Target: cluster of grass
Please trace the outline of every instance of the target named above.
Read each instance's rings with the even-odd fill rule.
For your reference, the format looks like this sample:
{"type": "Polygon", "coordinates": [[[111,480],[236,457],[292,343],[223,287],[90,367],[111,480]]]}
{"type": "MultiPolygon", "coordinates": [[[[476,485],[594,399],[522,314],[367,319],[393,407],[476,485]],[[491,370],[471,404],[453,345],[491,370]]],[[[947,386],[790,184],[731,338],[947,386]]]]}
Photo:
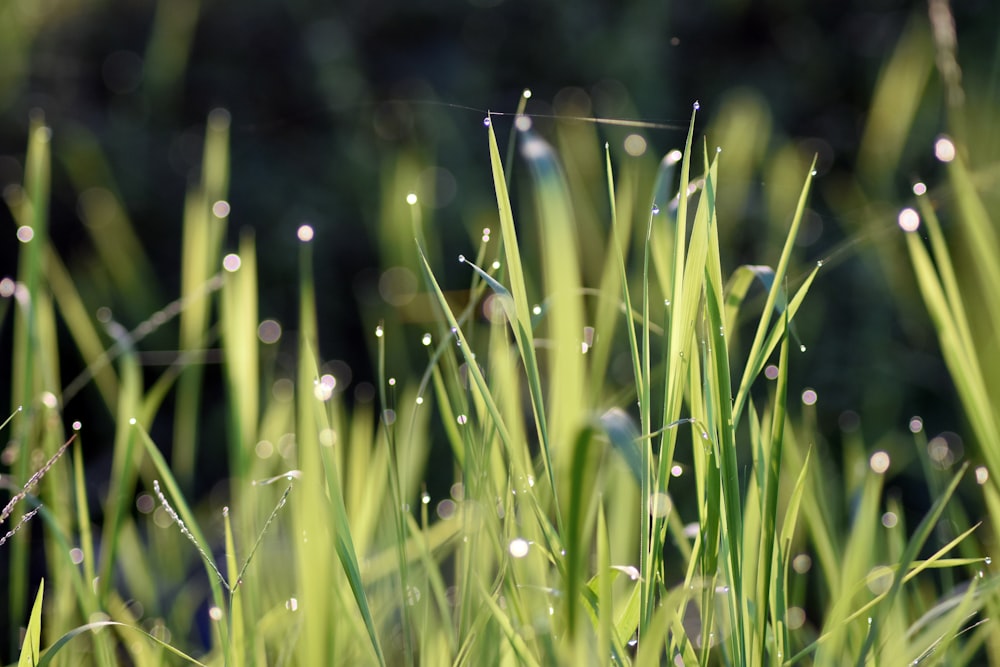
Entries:
{"type": "MultiPolygon", "coordinates": [[[[413,330],[388,318],[372,331],[378,377],[376,406],[347,403],[319,358],[311,227],[301,227],[297,367],[289,377],[275,378],[274,360],[260,339],[254,238],[244,234],[237,253],[224,254],[229,147],[227,114],[213,111],[207,126],[201,182],[192,188],[185,205],[181,297],[130,331],[106,317],[104,332],[47,237],[51,131],[39,117],[31,129],[23,191],[7,193],[22,243],[17,280],[5,280],[3,322],[13,326],[12,395],[23,408],[8,424],[14,492],[3,519],[21,502],[43,520],[16,524],[9,541],[8,601],[23,665],[652,664],[969,664],[1000,656],[997,634],[986,620],[999,610],[985,545],[991,536],[952,501],[968,466],[946,478],[926,464],[932,506],[924,516],[907,516],[899,500],[883,493],[889,454],[848,437],[836,473],[808,412],[796,409],[788,369],[803,358],[792,325],[822,267],[789,277],[814,175],[812,166],[798,171],[782,249],[770,262],[725,272],[716,202],[721,154],[696,140],[693,114],[683,150],[670,152],[651,176],[642,161],[622,159],[579,124],[563,128],[589,156],[557,154],[522,115],[511,138],[522,159],[502,155],[491,118],[484,121],[499,223],[459,265],[467,271],[467,307],[447,297],[439,245],[414,198],[397,226],[415,240],[408,261],[424,278],[433,327],[417,334],[426,350],[423,375],[394,377],[413,330]],[[197,459],[206,348],[220,349],[225,386],[229,500],[192,507],[187,496],[197,459]],[[87,424],[63,424],[65,395],[93,385],[116,425],[108,489],[96,495],[85,479],[87,424]],[[140,361],[142,339],[177,319],[178,360],[147,384],[140,361]],[[60,391],[58,332],[65,331],[89,366],[81,380],[60,391]],[[31,529],[45,542],[45,586],[29,586],[31,529]],[[572,195],[586,171],[606,194],[585,205],[572,195]],[[174,425],[169,462],[149,426],[166,416],[174,425]],[[453,481],[448,498],[433,497],[422,483],[431,469],[453,481]],[[581,247],[581,229],[604,239],[599,256],[581,247]],[[630,382],[624,389],[610,379],[622,354],[630,382]],[[509,191],[523,187],[517,222],[509,191]],[[451,456],[441,456],[433,440],[443,439],[451,456]]],[[[975,474],[992,524],[1000,517],[995,478],[998,436],[983,338],[1000,324],[996,301],[972,312],[966,294],[996,294],[999,244],[957,137],[948,187],[980,268],[972,278],[958,276],[929,198],[916,198],[931,247],[911,233],[905,243],[984,462],[975,474]]],[[[124,291],[137,275],[125,258],[116,277],[124,291]]],[[[910,228],[918,212],[906,209],[899,220],[910,228]]],[[[918,427],[914,447],[927,452],[918,427]]],[[[132,242],[126,223],[117,240],[132,242]]]]}

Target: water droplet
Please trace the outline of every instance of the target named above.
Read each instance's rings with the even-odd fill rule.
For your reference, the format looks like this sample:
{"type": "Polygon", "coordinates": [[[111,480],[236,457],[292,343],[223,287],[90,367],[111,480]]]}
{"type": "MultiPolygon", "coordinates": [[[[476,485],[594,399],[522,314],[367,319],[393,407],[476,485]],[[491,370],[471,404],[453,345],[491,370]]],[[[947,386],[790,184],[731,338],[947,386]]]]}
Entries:
{"type": "Polygon", "coordinates": [[[722,150],[721,146],[717,146],[716,149],[717,154],[719,154],[723,151],[722,150]]]}
{"type": "Polygon", "coordinates": [[[992,561],[991,557],[988,556],[984,558],[984,563],[987,565],[991,565],[992,561]]]}
{"type": "Polygon", "coordinates": [[[452,334],[457,334],[458,330],[458,328],[454,326],[450,328],[450,330],[452,334]]]}
{"type": "Polygon", "coordinates": [[[428,493],[424,492],[421,497],[421,500],[422,504],[427,505],[430,503],[431,499],[430,495],[428,493]]]}
{"type": "Polygon", "coordinates": [[[285,605],[287,610],[295,612],[298,608],[298,603],[296,598],[292,597],[287,600],[285,605]]]}
{"type": "Polygon", "coordinates": [[[484,127],[488,127],[491,125],[491,121],[489,116],[483,118],[483,125],[484,127]]]}
{"type": "Polygon", "coordinates": [[[913,193],[918,196],[921,196],[927,193],[927,185],[921,182],[918,182],[913,184],[913,193]]]}
{"type": "Polygon", "coordinates": [[[415,401],[417,405],[422,405],[424,401],[424,399],[422,396],[418,396],[415,401]]]}
{"type": "Polygon", "coordinates": [[[906,232],[915,232],[919,227],[921,222],[919,214],[912,208],[905,208],[899,213],[897,221],[900,228],[906,232]]]}
{"type": "Polygon", "coordinates": [[[425,333],[422,338],[421,341],[422,345],[426,346],[430,346],[432,342],[432,335],[429,333],[425,333]]]}
{"type": "Polygon", "coordinates": [[[406,197],[406,203],[412,206],[416,204],[418,200],[417,194],[413,193],[409,193],[406,197]]]}
{"type": "Polygon", "coordinates": [[[700,109],[700,103],[697,101],[696,100],[693,104],[693,109],[696,111],[700,109]]]}
{"type": "Polygon", "coordinates": [[[672,304],[671,303],[669,299],[665,299],[664,301],[664,305],[667,307],[668,307],[672,304]]]}
{"type": "Polygon", "coordinates": [[[466,415],[462,414],[458,415],[457,420],[456,420],[459,425],[464,425],[466,424],[468,419],[466,415]]]}
{"type": "Polygon", "coordinates": [[[806,345],[802,344],[800,344],[800,352],[806,352],[807,348],[806,345]]]}
{"type": "Polygon", "coordinates": [[[720,326],[719,329],[719,333],[720,337],[724,337],[725,333],[724,331],[724,327],[720,326]]]}
{"type": "Polygon", "coordinates": [[[658,215],[660,211],[659,206],[654,203],[652,207],[652,214],[654,215],[658,215]]]}
{"type": "Polygon", "coordinates": [[[822,268],[824,264],[824,260],[818,260],[816,263],[817,268],[822,268]]]}
{"type": "Polygon", "coordinates": [[[379,338],[383,337],[384,333],[383,326],[379,324],[376,328],[375,333],[376,337],[380,337],[379,338]]]}
{"type": "Polygon", "coordinates": [[[816,170],[812,170],[811,172],[811,176],[816,176],[818,172],[816,170]]]}
{"type": "Polygon", "coordinates": [[[525,88],[522,93],[522,97],[525,99],[530,99],[532,95],[532,91],[530,89],[526,88],[525,88]]]}
{"type": "Polygon", "coordinates": [[[528,554],[530,547],[530,543],[522,538],[516,538],[509,543],[509,552],[513,558],[523,558],[528,554]]]}
{"type": "Polygon", "coordinates": [[[465,263],[466,261],[466,259],[464,255],[460,254],[458,257],[459,264],[460,263],[465,263]]]}
{"type": "Polygon", "coordinates": [[[542,311],[542,309],[540,305],[534,305],[532,309],[532,313],[535,315],[540,315],[542,311]]]}

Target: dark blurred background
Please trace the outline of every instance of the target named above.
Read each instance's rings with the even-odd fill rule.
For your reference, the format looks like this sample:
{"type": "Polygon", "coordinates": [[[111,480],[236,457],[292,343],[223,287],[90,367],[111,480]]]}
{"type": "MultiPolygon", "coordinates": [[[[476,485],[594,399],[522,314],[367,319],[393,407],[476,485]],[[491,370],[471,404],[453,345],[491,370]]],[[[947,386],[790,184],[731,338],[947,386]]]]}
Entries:
{"type": "MultiPolygon", "coordinates": [[[[964,430],[932,329],[910,277],[894,217],[917,177],[934,182],[933,140],[946,126],[925,3],[894,0],[707,0],[703,2],[458,0],[308,2],[9,0],[0,5],[0,187],[21,182],[30,115],[39,108],[52,129],[54,158],[51,235],[90,308],[107,307],[131,329],[179,294],[180,234],[185,192],[198,178],[207,115],[223,107],[232,118],[229,247],[234,250],[241,228],[255,230],[259,253],[262,316],[295,327],[299,224],[314,225],[322,358],[350,366],[350,380],[340,385],[353,400],[371,401],[369,356],[374,323],[393,309],[392,298],[378,288],[383,270],[400,264],[415,269],[409,239],[387,238],[406,191],[428,202],[424,223],[445,258],[469,251],[496,216],[482,119],[486,110],[513,112],[525,87],[533,91],[527,107],[544,133],[548,114],[636,118],[663,124],[643,131],[651,172],[662,153],[681,146],[693,101],[701,102],[698,133],[722,148],[720,210],[728,272],[741,263],[775,264],[809,159],[818,154],[817,181],[796,259],[798,277],[820,259],[829,259],[803,311],[798,331],[808,349],[795,360],[793,390],[816,389],[819,436],[836,445],[842,432],[863,429],[867,443],[909,451],[892,439],[915,413],[923,416],[929,433],[964,430]],[[122,294],[95,258],[95,224],[81,221],[82,201],[96,186],[115,193],[142,246],[149,272],[133,294],[122,294]],[[882,136],[869,120],[878,79],[903,43],[913,44],[912,75],[919,103],[888,164],[879,164],[882,136]]],[[[1000,4],[990,0],[964,0],[953,7],[969,103],[996,104],[1000,4]]],[[[15,275],[17,245],[11,216],[1,211],[0,277],[15,275]]],[[[67,406],[67,419],[98,409],[86,393],[67,406]]],[[[173,345],[177,334],[168,327],[148,340],[149,350],[173,345]]],[[[84,366],[71,352],[63,364],[67,382],[84,366]]],[[[997,157],[995,136],[983,136],[981,160],[997,157]]],[[[95,448],[112,430],[94,423],[89,441],[95,448]]],[[[504,138],[511,118],[498,116],[496,125],[504,138]]],[[[597,126],[598,136],[614,136],[620,128],[597,126]]],[[[208,478],[222,473],[217,465],[203,469],[208,478]]],[[[2,358],[0,376],[7,376],[10,360],[2,358]]],[[[9,350],[10,326],[0,336],[9,350]]]]}

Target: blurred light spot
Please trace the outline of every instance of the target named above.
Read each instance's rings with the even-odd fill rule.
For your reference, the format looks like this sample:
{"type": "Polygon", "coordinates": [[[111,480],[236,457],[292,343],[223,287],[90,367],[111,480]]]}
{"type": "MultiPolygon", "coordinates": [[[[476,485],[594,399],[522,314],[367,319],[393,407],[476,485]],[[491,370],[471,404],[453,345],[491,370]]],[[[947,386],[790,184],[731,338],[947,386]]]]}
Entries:
{"type": "Polygon", "coordinates": [[[802,396],[802,400],[803,404],[810,406],[814,405],[817,401],[818,397],[816,391],[810,388],[808,388],[803,391],[802,396]]]}
{"type": "Polygon", "coordinates": [[[257,332],[258,337],[261,342],[267,344],[274,344],[279,340],[282,334],[282,329],[280,323],[272,319],[266,319],[259,324],[257,332]]]}
{"type": "Polygon", "coordinates": [[[522,132],[526,132],[531,129],[532,125],[532,120],[529,116],[521,114],[517,116],[515,120],[515,126],[517,130],[522,132]]]}
{"type": "Polygon", "coordinates": [[[316,398],[322,401],[327,401],[332,397],[336,383],[336,378],[330,374],[325,374],[314,384],[314,394],[316,398]]]}
{"type": "Polygon", "coordinates": [[[421,341],[422,345],[426,346],[430,346],[432,343],[432,335],[429,333],[424,333],[421,341]]]}
{"type": "Polygon", "coordinates": [[[0,297],[7,298],[11,297],[15,291],[16,285],[15,281],[8,277],[4,277],[3,279],[0,279],[0,297]]]}
{"type": "Polygon", "coordinates": [[[441,520],[448,520],[454,517],[456,510],[456,506],[455,502],[449,499],[444,499],[437,504],[436,513],[441,520]]]}
{"type": "Polygon", "coordinates": [[[213,214],[218,218],[224,218],[229,216],[231,208],[229,203],[224,200],[219,200],[214,203],[212,207],[213,214]]]}
{"type": "Polygon", "coordinates": [[[871,592],[876,595],[880,595],[888,591],[893,582],[894,576],[893,570],[883,565],[879,565],[871,569],[867,578],[866,585],[871,592]]]}
{"type": "Polygon", "coordinates": [[[50,409],[56,409],[58,406],[58,399],[52,392],[46,391],[41,394],[41,400],[44,406],[50,409]]]}
{"type": "Polygon", "coordinates": [[[132,92],[138,87],[142,79],[143,71],[143,61],[139,55],[131,51],[121,50],[112,53],[105,58],[101,67],[101,73],[105,86],[115,94],[124,94],[132,92]]]}
{"type": "Polygon", "coordinates": [[[927,445],[928,456],[939,468],[949,468],[954,462],[954,456],[946,440],[942,436],[937,436],[929,441],[927,445]]]}
{"type": "Polygon", "coordinates": [[[663,160],[666,165],[673,165],[677,163],[682,159],[683,155],[681,151],[674,149],[667,153],[663,160]]]}
{"type": "Polygon", "coordinates": [[[360,382],[355,388],[354,392],[355,400],[361,403],[369,403],[374,399],[375,393],[375,387],[369,382],[360,382]]]}
{"type": "Polygon", "coordinates": [[[870,466],[873,471],[878,474],[883,474],[888,470],[890,463],[890,457],[888,453],[884,451],[876,451],[870,458],[870,466]]]}
{"type": "Polygon", "coordinates": [[[417,204],[418,198],[415,193],[409,193],[406,197],[406,203],[412,206],[417,204]]]}
{"type": "Polygon", "coordinates": [[[298,603],[297,598],[291,597],[285,602],[286,609],[293,612],[297,611],[298,607],[298,603]]]}
{"type": "Polygon", "coordinates": [[[382,338],[384,335],[384,329],[383,327],[380,323],[379,325],[377,325],[375,330],[375,334],[377,338],[382,338]]]}
{"type": "Polygon", "coordinates": [[[683,469],[680,465],[676,464],[672,466],[670,471],[672,476],[676,478],[681,476],[683,473],[683,469]]]}
{"type": "Polygon", "coordinates": [[[417,396],[415,401],[417,405],[422,405],[424,402],[424,398],[421,396],[417,396]]]}
{"type": "Polygon", "coordinates": [[[856,431],[860,425],[860,417],[857,412],[850,410],[846,410],[841,413],[838,419],[838,424],[842,432],[848,433],[856,431]]]}
{"type": "Polygon", "coordinates": [[[467,423],[468,419],[466,415],[462,414],[458,415],[457,420],[456,420],[459,425],[464,425],[467,423]]]}
{"type": "Polygon", "coordinates": [[[462,482],[457,482],[452,484],[449,490],[450,495],[454,500],[459,501],[464,500],[464,486],[462,482]]]}
{"type": "Polygon", "coordinates": [[[83,562],[84,558],[84,554],[81,548],[71,548],[69,552],[70,559],[74,564],[78,565],[83,562]]]}
{"type": "Polygon", "coordinates": [[[643,155],[647,149],[647,142],[640,134],[629,134],[624,141],[624,150],[630,155],[636,157],[643,155]]]}
{"type": "Polygon", "coordinates": [[[764,373],[766,378],[770,380],[774,380],[778,377],[779,371],[778,367],[773,364],[769,364],[765,369],[764,373]]]}
{"type": "Polygon", "coordinates": [[[802,553],[794,557],[792,561],[792,567],[796,573],[803,574],[810,570],[812,566],[812,559],[808,554],[802,553]]]}
{"type": "Polygon", "coordinates": [[[391,409],[387,409],[383,411],[383,420],[386,425],[392,425],[396,420],[396,412],[391,409]]]}
{"type": "Polygon", "coordinates": [[[542,309],[540,305],[534,305],[532,309],[532,313],[535,315],[539,315],[542,313],[542,309]]]}
{"type": "Polygon", "coordinates": [[[413,272],[403,266],[396,266],[388,269],[381,274],[378,284],[378,290],[384,301],[390,305],[400,307],[409,304],[413,299],[417,290],[417,280],[413,272]]]}
{"type": "Polygon", "coordinates": [[[685,524],[683,532],[684,536],[690,539],[693,539],[699,536],[700,530],[700,525],[696,522],[685,524]]]}
{"type": "Polygon", "coordinates": [[[627,565],[623,566],[613,565],[612,568],[621,572],[625,574],[633,581],[638,581],[641,576],[640,571],[635,566],[631,565],[627,565]]]}
{"type": "Polygon", "coordinates": [[[898,220],[898,224],[903,231],[910,232],[916,231],[920,225],[920,216],[913,208],[905,208],[899,213],[898,220]]]}
{"type": "Polygon", "coordinates": [[[229,127],[231,120],[231,113],[225,108],[218,107],[210,110],[208,117],[208,127],[214,130],[224,130],[229,127]]]}
{"type": "Polygon", "coordinates": [[[143,514],[150,514],[155,508],[155,501],[152,495],[146,493],[142,493],[137,496],[135,504],[138,511],[143,514]]]}
{"type": "Polygon", "coordinates": [[[487,320],[493,324],[502,324],[505,320],[505,314],[501,297],[494,293],[489,295],[483,300],[482,311],[487,320]]]}
{"type": "Polygon", "coordinates": [[[335,445],[337,441],[337,432],[330,428],[324,428],[319,433],[319,440],[320,444],[326,447],[331,447],[335,445]]]}
{"type": "Polygon", "coordinates": [[[935,143],[934,149],[935,157],[942,162],[949,162],[954,160],[956,156],[956,149],[954,144],[951,139],[945,136],[940,136],[935,143]]]}
{"type": "Polygon", "coordinates": [[[927,193],[927,186],[922,182],[918,182],[913,185],[913,193],[918,196],[921,196],[927,193]]]}
{"type": "Polygon", "coordinates": [[[803,608],[796,606],[792,606],[787,609],[786,616],[787,627],[791,630],[796,630],[800,628],[804,625],[806,618],[806,614],[803,608]]]}
{"type": "Polygon", "coordinates": [[[270,458],[274,452],[274,446],[269,440],[260,440],[255,446],[255,452],[258,457],[262,459],[270,458]]]}
{"type": "Polygon", "coordinates": [[[662,492],[658,492],[651,495],[648,502],[648,507],[649,513],[652,517],[657,518],[667,517],[672,507],[672,502],[668,495],[662,492]]]}
{"type": "Polygon", "coordinates": [[[418,175],[416,188],[422,201],[430,202],[432,207],[441,208],[451,203],[457,194],[457,182],[452,172],[442,167],[434,166],[425,169],[418,175]]]}
{"type": "Polygon", "coordinates": [[[294,396],[294,384],[289,378],[282,378],[275,381],[272,386],[272,395],[274,399],[280,402],[286,402],[291,401],[294,396]]]}
{"type": "Polygon", "coordinates": [[[909,424],[909,430],[915,434],[921,432],[923,429],[923,423],[922,418],[918,416],[915,416],[910,419],[909,424]]]}
{"type": "Polygon", "coordinates": [[[975,477],[978,484],[982,485],[986,483],[989,478],[989,474],[988,470],[985,466],[981,466],[976,468],[975,473],[975,477]]]}
{"type": "Polygon", "coordinates": [[[286,459],[290,458],[295,452],[296,439],[294,433],[284,433],[279,437],[277,445],[279,455],[283,458],[286,459]]]}
{"type": "Polygon", "coordinates": [[[522,97],[527,100],[531,98],[532,94],[531,90],[527,88],[525,88],[522,93],[522,97]]]}
{"type": "Polygon", "coordinates": [[[516,538],[509,543],[509,552],[513,558],[523,558],[529,553],[530,543],[522,538],[516,538]]]}
{"type": "Polygon", "coordinates": [[[887,528],[891,528],[895,527],[898,523],[898,516],[893,512],[889,511],[884,513],[881,518],[881,522],[883,526],[887,528]]]}
{"type": "Polygon", "coordinates": [[[27,243],[31,241],[34,236],[34,230],[29,226],[25,225],[19,227],[16,232],[17,239],[23,243],[27,243]]]}
{"type": "Polygon", "coordinates": [[[314,236],[314,231],[312,226],[304,224],[299,227],[297,231],[297,235],[298,239],[302,242],[309,242],[313,240],[314,236]]]}
{"type": "Polygon", "coordinates": [[[231,253],[225,256],[223,260],[223,266],[226,271],[231,272],[237,271],[241,265],[241,259],[237,254],[231,253]]]}
{"type": "Polygon", "coordinates": [[[81,430],[82,426],[81,422],[77,420],[73,422],[71,426],[73,431],[77,432],[81,430]]]}
{"type": "Polygon", "coordinates": [[[391,386],[395,386],[396,384],[396,378],[393,377],[388,379],[388,385],[391,386]]]}

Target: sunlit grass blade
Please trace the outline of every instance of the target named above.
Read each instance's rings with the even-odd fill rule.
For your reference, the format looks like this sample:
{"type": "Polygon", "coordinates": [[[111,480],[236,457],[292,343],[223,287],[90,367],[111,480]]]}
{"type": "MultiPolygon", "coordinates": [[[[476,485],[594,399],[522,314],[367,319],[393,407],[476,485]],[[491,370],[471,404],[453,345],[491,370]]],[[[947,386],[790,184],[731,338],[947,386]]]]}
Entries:
{"type": "Polygon", "coordinates": [[[26,629],[18,663],[18,667],[36,667],[39,663],[41,652],[40,646],[41,636],[42,604],[44,589],[44,578],[39,584],[38,590],[26,629]]]}

